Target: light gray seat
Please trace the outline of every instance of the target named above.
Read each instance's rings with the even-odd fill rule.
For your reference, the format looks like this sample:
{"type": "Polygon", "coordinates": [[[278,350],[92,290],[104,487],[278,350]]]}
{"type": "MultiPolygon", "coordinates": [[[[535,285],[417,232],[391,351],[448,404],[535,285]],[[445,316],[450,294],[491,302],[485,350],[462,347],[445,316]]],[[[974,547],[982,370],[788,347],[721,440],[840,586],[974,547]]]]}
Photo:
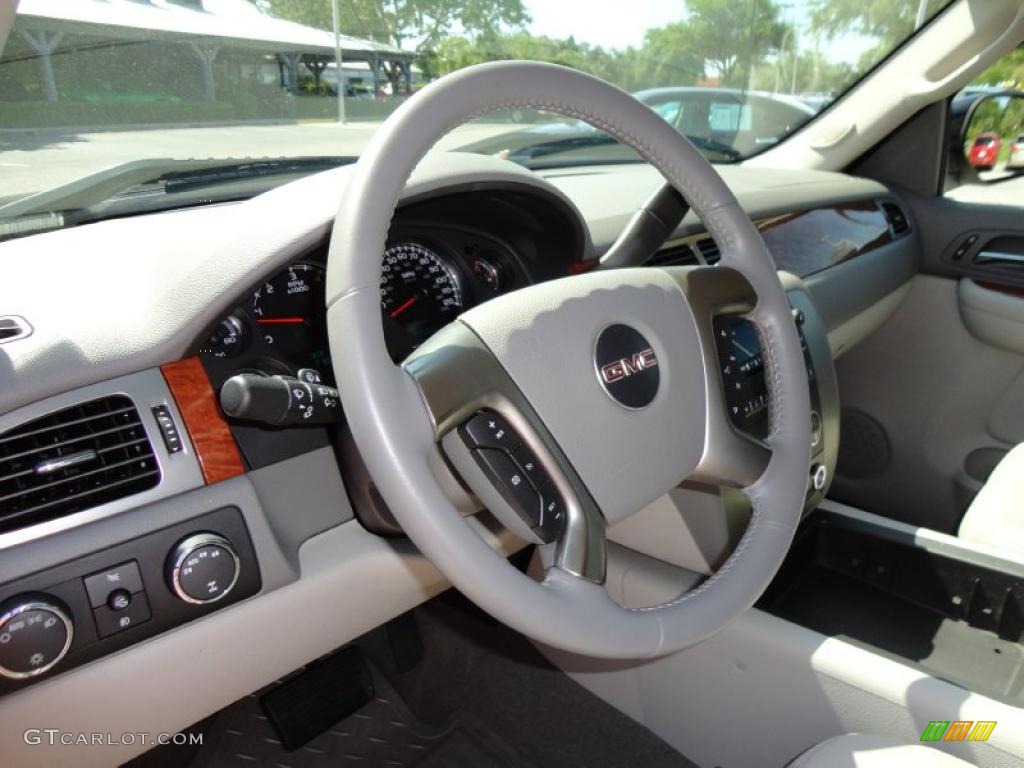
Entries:
{"type": "Polygon", "coordinates": [[[1014,559],[1019,559],[1024,551],[1024,443],[1009,452],[994,469],[989,478],[970,506],[960,525],[958,533],[960,538],[1012,553],[1014,559]]]}
{"type": "Polygon", "coordinates": [[[801,755],[789,764],[788,768],[969,768],[972,764],[932,747],[919,744],[903,744],[887,737],[868,734],[847,734],[826,740],[801,755]]]}

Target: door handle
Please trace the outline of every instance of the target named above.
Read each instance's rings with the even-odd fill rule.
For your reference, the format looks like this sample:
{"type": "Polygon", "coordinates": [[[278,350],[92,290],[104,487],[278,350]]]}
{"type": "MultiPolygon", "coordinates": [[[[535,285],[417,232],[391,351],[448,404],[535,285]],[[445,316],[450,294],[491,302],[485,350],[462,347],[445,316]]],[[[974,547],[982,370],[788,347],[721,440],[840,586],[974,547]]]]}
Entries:
{"type": "Polygon", "coordinates": [[[1024,254],[1011,253],[1007,252],[990,250],[982,250],[974,256],[973,261],[975,264],[984,265],[999,264],[1008,265],[1019,265],[1024,266],[1024,254]]]}

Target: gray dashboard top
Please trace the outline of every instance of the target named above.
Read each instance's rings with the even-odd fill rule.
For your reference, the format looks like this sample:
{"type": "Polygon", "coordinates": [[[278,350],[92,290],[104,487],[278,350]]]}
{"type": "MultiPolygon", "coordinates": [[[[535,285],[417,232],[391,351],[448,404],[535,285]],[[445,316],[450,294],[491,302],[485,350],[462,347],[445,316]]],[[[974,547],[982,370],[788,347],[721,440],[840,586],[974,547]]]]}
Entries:
{"type": "MultiPolygon", "coordinates": [[[[831,172],[757,168],[735,165],[716,167],[747,213],[754,219],[837,202],[888,195],[887,187],[874,181],[831,172]]],[[[576,203],[587,223],[596,252],[601,253],[612,244],[632,214],[663,181],[656,170],[645,164],[563,169],[542,172],[547,179],[576,203]]],[[[682,222],[675,235],[680,236],[703,232],[704,226],[691,211],[682,222]]]]}
{"type": "MultiPolygon", "coordinates": [[[[35,329],[32,336],[0,346],[0,415],[41,398],[178,359],[199,334],[218,319],[250,286],[327,239],[350,168],[340,168],[293,182],[245,202],[120,219],[0,243],[0,314],[23,315],[35,329]],[[30,266],[32,279],[19,279],[30,266]]],[[[556,194],[581,213],[598,254],[609,246],[632,213],[662,180],[655,170],[643,165],[550,171],[544,177],[497,158],[461,153],[433,153],[419,165],[406,188],[403,202],[461,189],[518,184],[556,194]]],[[[719,170],[751,216],[886,193],[880,184],[835,173],[783,171],[725,166],[719,170]]],[[[692,214],[683,222],[679,234],[697,231],[701,226],[692,214]]]]}
{"type": "MultiPolygon", "coordinates": [[[[346,167],[310,176],[244,202],[113,220],[0,243],[0,314],[24,316],[35,330],[31,336],[0,346],[0,414],[53,394],[179,359],[190,344],[251,286],[327,238],[351,167],[346,167]],[[33,279],[19,279],[27,266],[33,267],[33,279]]],[[[526,185],[565,197],[540,177],[508,162],[480,155],[435,153],[422,161],[407,185],[403,201],[417,199],[442,191],[508,184],[526,185]]]]}

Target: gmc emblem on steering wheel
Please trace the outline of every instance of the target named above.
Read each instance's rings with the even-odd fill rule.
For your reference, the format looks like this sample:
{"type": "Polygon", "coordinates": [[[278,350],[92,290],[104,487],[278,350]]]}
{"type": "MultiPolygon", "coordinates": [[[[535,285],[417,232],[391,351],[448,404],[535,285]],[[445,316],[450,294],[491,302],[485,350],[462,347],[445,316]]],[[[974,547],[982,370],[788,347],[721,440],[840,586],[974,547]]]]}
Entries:
{"type": "Polygon", "coordinates": [[[626,408],[639,409],[646,407],[656,396],[660,382],[659,362],[655,352],[645,337],[632,327],[622,324],[612,324],[600,332],[595,345],[595,365],[600,383],[609,396],[626,408]]]}

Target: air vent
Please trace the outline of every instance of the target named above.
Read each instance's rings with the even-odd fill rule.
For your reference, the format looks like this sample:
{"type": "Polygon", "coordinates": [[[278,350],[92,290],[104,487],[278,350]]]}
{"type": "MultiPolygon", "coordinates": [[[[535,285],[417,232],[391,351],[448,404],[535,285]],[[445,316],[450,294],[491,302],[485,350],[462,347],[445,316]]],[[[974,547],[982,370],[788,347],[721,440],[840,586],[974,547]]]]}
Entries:
{"type": "Polygon", "coordinates": [[[910,232],[910,224],[906,215],[900,206],[893,202],[885,201],[880,203],[895,237],[900,237],[910,232]]]}
{"type": "Polygon", "coordinates": [[[698,261],[690,245],[680,245],[678,246],[670,247],[656,253],[648,262],[648,266],[688,266],[697,265],[698,261]]]}
{"type": "Polygon", "coordinates": [[[32,333],[32,329],[25,319],[18,316],[10,315],[8,316],[0,316],[0,343],[16,340],[28,336],[32,333]]]}
{"type": "Polygon", "coordinates": [[[114,395],[73,406],[34,420],[0,435],[0,532],[54,519],[152,488],[160,482],[160,469],[134,403],[127,396],[114,395]]]}
{"type": "Polygon", "coordinates": [[[696,243],[696,247],[707,264],[715,264],[719,262],[720,258],[720,253],[719,248],[712,238],[705,238],[700,240],[696,243]]]}

